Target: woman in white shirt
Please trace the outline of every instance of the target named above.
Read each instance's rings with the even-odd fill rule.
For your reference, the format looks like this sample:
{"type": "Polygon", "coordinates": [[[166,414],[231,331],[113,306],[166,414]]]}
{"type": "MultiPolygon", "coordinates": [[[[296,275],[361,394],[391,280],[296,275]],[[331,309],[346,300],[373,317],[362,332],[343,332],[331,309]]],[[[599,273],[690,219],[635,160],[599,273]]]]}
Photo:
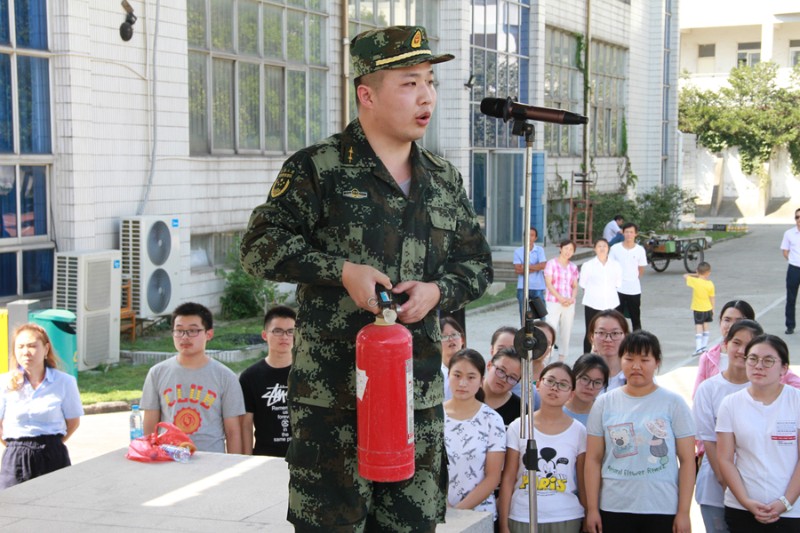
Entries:
{"type": "MultiPolygon", "coordinates": [[[[580,270],[579,285],[584,291],[582,303],[584,307],[585,331],[589,331],[589,325],[592,319],[596,314],[605,309],[615,309],[619,304],[619,298],[617,290],[622,284],[622,271],[618,261],[609,258],[609,242],[604,238],[599,238],[594,245],[595,257],[582,265],[580,270]]],[[[584,353],[589,353],[591,349],[591,339],[584,338],[584,353]]]]}
{"type": "Polygon", "coordinates": [[[706,531],[710,533],[727,533],[728,529],[724,518],[724,487],[718,459],[717,442],[715,427],[720,406],[725,397],[749,386],[745,364],[746,347],[754,337],[763,334],[763,330],[757,322],[746,319],[734,323],[728,330],[722,344],[731,362],[722,373],[713,376],[700,384],[695,394],[693,411],[697,432],[697,438],[705,447],[705,454],[697,475],[695,498],[700,507],[706,531]]]}
{"type": "Polygon", "coordinates": [[[800,426],[800,393],[792,387],[786,386],[780,382],[788,370],[789,356],[786,343],[777,336],[766,334],[754,338],[747,346],[746,366],[750,386],[725,398],[719,410],[716,429],[719,464],[727,489],[725,493],[725,517],[730,533],[752,533],[771,531],[800,532],[800,508],[793,508],[800,493],[800,460],[798,430],[800,426]]]}

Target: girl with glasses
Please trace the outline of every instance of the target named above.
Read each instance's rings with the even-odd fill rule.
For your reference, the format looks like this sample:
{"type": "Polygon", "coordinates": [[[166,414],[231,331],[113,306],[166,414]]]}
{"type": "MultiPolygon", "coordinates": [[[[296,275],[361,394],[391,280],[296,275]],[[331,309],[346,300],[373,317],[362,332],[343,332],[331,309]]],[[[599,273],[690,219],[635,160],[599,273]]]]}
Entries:
{"type": "MultiPolygon", "coordinates": [[[[536,442],[538,446],[537,503],[538,532],[543,533],[579,533],[584,514],[582,478],[586,446],[586,428],[566,414],[563,408],[575,388],[575,377],[567,364],[556,362],[546,366],[537,385],[542,401],[540,409],[533,414],[536,442]]],[[[528,490],[528,472],[521,458],[527,448],[527,439],[520,439],[520,419],[518,418],[508,427],[506,459],[498,502],[499,520],[499,532],[504,533],[527,533],[530,529],[530,513],[528,490]]]]}
{"type": "Polygon", "coordinates": [[[448,505],[460,509],[473,509],[492,513],[497,517],[494,491],[499,485],[505,453],[506,441],[505,425],[500,415],[484,403],[481,385],[485,372],[485,363],[482,355],[475,350],[465,349],[458,352],[450,359],[449,376],[452,398],[444,403],[445,419],[444,439],[448,462],[449,487],[447,496],[448,505]]]}
{"type": "Polygon", "coordinates": [[[700,507],[705,527],[707,533],[724,533],[728,531],[724,516],[724,486],[718,460],[717,439],[715,428],[720,406],[725,397],[749,386],[746,370],[746,347],[753,338],[764,333],[761,326],[755,321],[745,319],[732,324],[724,341],[725,349],[730,359],[730,363],[722,373],[713,376],[702,383],[696,392],[692,409],[697,431],[697,438],[704,445],[705,453],[697,475],[695,498],[700,507]]]}
{"type": "Polygon", "coordinates": [[[748,387],[725,397],[720,407],[716,425],[719,465],[726,488],[724,499],[726,524],[731,533],[756,533],[764,531],[800,531],[800,508],[793,507],[800,494],[800,466],[798,448],[798,431],[800,427],[800,392],[781,383],[789,367],[789,353],[785,342],[775,335],[764,334],[752,339],[746,348],[746,374],[750,383],[748,387]]]}
{"type": "Polygon", "coordinates": [[[661,363],[660,342],[651,332],[639,330],[627,335],[620,347],[622,370],[626,378],[626,384],[599,397],[592,408],[587,425],[586,480],[586,517],[584,530],[590,533],[613,532],[640,533],[689,533],[691,529],[690,508],[695,479],[694,446],[694,425],[689,407],[679,395],[658,386],[653,379],[661,363]]]}
{"type": "Polygon", "coordinates": [[[603,358],[594,354],[583,354],[575,363],[572,370],[576,378],[576,385],[574,393],[564,406],[564,412],[585,426],[588,420],[590,411],[597,397],[608,385],[609,369],[603,358]]]}
{"type": "Polygon", "coordinates": [[[612,390],[625,384],[625,379],[620,362],[620,347],[629,330],[627,321],[621,313],[613,309],[607,309],[596,314],[592,319],[587,330],[592,344],[592,353],[602,356],[609,369],[609,378],[605,390],[612,390]]]}
{"type": "Polygon", "coordinates": [[[465,332],[459,322],[450,316],[440,319],[442,364],[441,369],[444,379],[444,399],[448,400],[452,397],[448,379],[448,373],[449,363],[453,355],[462,349],[466,347],[466,337],[465,332]]]}
{"type": "MultiPolygon", "coordinates": [[[[729,363],[728,355],[724,352],[725,343],[721,342],[701,355],[698,365],[698,370],[694,387],[693,396],[703,381],[725,370],[729,363]]],[[[749,303],[743,300],[731,300],[724,305],[720,314],[720,329],[723,340],[727,335],[728,331],[733,324],[744,319],[755,320],[755,312],[749,303]]],[[[800,389],[800,378],[789,369],[781,382],[800,389]]]]}
{"type": "Polygon", "coordinates": [[[500,414],[506,426],[521,415],[521,402],[520,397],[513,393],[512,388],[521,380],[522,365],[521,358],[514,348],[505,348],[495,353],[487,365],[485,378],[483,382],[484,402],[500,414]]]}

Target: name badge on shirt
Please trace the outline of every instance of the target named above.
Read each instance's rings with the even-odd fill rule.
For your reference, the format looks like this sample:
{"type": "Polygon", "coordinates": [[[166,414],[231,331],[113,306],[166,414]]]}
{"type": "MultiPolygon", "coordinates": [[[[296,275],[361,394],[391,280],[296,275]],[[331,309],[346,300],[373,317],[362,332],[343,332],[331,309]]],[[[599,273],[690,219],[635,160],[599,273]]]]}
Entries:
{"type": "Polygon", "coordinates": [[[776,442],[780,446],[796,446],[797,436],[796,420],[778,420],[775,426],[775,430],[771,436],[771,440],[776,442]]]}

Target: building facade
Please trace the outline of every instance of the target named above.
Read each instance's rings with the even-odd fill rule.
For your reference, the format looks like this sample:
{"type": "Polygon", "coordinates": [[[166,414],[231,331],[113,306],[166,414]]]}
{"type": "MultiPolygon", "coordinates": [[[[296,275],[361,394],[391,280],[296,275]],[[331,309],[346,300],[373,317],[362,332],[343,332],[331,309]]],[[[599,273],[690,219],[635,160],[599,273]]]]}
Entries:
{"type": "Polygon", "coordinates": [[[525,177],[525,143],[501,121],[480,114],[480,102],[484,97],[511,98],[534,105],[563,108],[590,116],[589,127],[535,123],[533,221],[545,227],[547,189],[587,167],[597,190],[617,190],[626,158],[638,176],[639,190],[677,181],[677,1],[633,2],[626,0],[577,1],[455,0],[129,0],[134,22],[118,2],[22,0],[0,0],[0,302],[47,295],[53,288],[53,252],[120,248],[120,219],[136,215],[170,216],[179,221],[182,300],[195,300],[217,309],[223,283],[215,272],[225,261],[254,206],[264,199],[283,161],[291,152],[342,129],[354,115],[348,60],[348,41],[362,30],[393,24],[426,25],[434,49],[454,53],[457,59],[437,66],[439,106],[423,143],[458,166],[493,247],[517,246],[522,240],[522,193],[525,177]],[[126,17],[134,34],[126,42],[119,32],[126,17]]]}
{"type": "MultiPolygon", "coordinates": [[[[730,70],[740,65],[750,66],[763,61],[772,61],[778,65],[778,84],[788,84],[793,67],[800,63],[800,6],[790,0],[781,0],[758,4],[741,0],[730,1],[710,0],[685,5],[681,15],[680,67],[683,74],[682,85],[690,84],[700,89],[715,91],[726,85],[730,70]]],[[[769,165],[769,191],[762,191],[759,177],[746,175],[742,172],[736,148],[720,154],[713,154],[701,146],[697,146],[694,135],[686,135],[683,139],[682,184],[698,193],[700,205],[708,205],[710,214],[723,214],[739,217],[759,217],[783,203],[797,204],[798,177],[793,174],[788,154],[784,149],[778,152],[769,165]]]]}

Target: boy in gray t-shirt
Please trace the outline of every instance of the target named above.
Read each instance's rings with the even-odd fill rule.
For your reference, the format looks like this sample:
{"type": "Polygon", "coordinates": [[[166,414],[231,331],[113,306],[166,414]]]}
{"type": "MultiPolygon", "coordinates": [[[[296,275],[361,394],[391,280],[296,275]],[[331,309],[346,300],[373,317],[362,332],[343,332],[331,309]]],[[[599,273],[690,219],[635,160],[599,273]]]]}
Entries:
{"type": "Polygon", "coordinates": [[[144,434],[154,433],[158,421],[171,422],[190,436],[200,451],[225,453],[227,444],[227,453],[242,453],[241,417],[245,412],[242,392],[235,374],[225,366],[209,357],[205,352],[206,343],[213,338],[212,314],[206,307],[195,303],[186,303],[177,307],[172,314],[172,332],[177,355],[152,367],[147,375],[142,392],[141,406],[144,412],[144,434]]]}

